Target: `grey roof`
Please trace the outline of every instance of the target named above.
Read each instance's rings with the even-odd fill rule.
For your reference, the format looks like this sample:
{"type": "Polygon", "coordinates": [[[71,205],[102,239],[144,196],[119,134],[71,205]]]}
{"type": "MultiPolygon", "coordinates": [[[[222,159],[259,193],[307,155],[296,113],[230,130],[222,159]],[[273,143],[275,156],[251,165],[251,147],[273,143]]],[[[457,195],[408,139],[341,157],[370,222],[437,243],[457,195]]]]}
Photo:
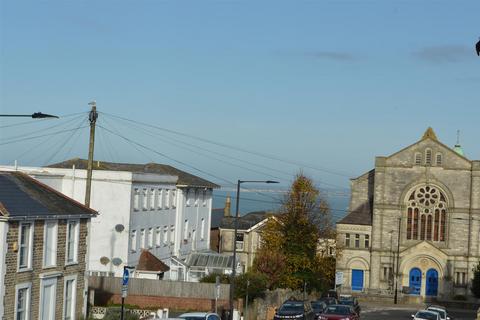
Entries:
{"type": "MultiPolygon", "coordinates": [[[[141,164],[117,163],[98,161],[94,161],[93,169],[96,170],[124,171],[140,173],[150,173],[168,175],[177,176],[178,178],[177,184],[181,185],[202,187],[215,188],[219,188],[220,186],[207,180],[183,171],[169,165],[153,163],[141,164]]],[[[68,160],[58,163],[49,165],[48,167],[57,168],[72,168],[73,164],[78,169],[87,169],[87,160],[78,158],[68,160]]]]}
{"type": "Polygon", "coordinates": [[[25,174],[18,172],[0,171],[0,216],[5,216],[13,218],[26,216],[31,217],[53,216],[60,215],[84,215],[91,216],[97,214],[97,212],[70,198],[25,174]]]}
{"type": "Polygon", "coordinates": [[[201,267],[225,269],[232,268],[233,256],[222,255],[217,253],[191,253],[187,258],[185,262],[187,266],[192,267],[201,267]]]}
{"type": "MultiPolygon", "coordinates": [[[[273,214],[265,211],[256,211],[254,212],[250,212],[245,215],[240,217],[238,221],[238,230],[247,230],[265,219],[273,214]]],[[[234,217],[224,217],[221,222],[220,228],[227,229],[234,229],[234,217]]]]}
{"type": "Polygon", "coordinates": [[[344,218],[337,222],[337,224],[343,224],[366,225],[372,225],[373,207],[371,201],[366,201],[353,210],[346,216],[344,218]]]}

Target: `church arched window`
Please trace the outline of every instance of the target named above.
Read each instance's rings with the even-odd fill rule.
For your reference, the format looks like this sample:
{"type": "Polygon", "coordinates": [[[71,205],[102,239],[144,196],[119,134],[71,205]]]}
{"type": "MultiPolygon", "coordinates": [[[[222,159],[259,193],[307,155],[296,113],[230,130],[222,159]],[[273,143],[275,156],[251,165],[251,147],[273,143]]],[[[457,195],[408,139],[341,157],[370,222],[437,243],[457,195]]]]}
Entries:
{"type": "Polygon", "coordinates": [[[445,195],[436,186],[426,185],[417,188],[409,195],[407,205],[407,232],[406,239],[411,240],[445,241],[446,237],[446,225],[447,203],[445,195]]]}

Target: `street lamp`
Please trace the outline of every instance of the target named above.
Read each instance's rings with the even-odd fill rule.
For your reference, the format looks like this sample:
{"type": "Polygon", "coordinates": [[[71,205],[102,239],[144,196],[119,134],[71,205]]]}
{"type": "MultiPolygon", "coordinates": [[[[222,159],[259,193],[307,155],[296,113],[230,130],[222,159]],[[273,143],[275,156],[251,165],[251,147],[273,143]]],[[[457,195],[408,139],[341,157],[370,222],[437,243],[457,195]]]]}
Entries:
{"type": "Polygon", "coordinates": [[[398,294],[397,290],[398,286],[399,264],[399,258],[400,242],[401,222],[401,218],[402,217],[398,218],[398,229],[397,248],[396,261],[395,280],[395,285],[394,300],[394,304],[397,304],[398,300],[398,294]]]}
{"type": "Polygon", "coordinates": [[[47,118],[59,118],[59,117],[54,115],[46,114],[39,112],[37,112],[30,115],[28,114],[0,114],[0,117],[30,117],[34,119],[47,118]]]}
{"type": "Polygon", "coordinates": [[[279,183],[278,181],[266,180],[267,181],[261,180],[238,180],[237,184],[236,203],[236,209],[234,223],[234,227],[233,250],[233,260],[232,273],[230,285],[229,306],[230,311],[229,320],[233,320],[233,312],[234,308],[233,303],[234,289],[235,285],[234,281],[236,273],[236,241],[238,230],[239,207],[240,193],[240,185],[243,183],[264,183],[268,184],[279,183]]]}

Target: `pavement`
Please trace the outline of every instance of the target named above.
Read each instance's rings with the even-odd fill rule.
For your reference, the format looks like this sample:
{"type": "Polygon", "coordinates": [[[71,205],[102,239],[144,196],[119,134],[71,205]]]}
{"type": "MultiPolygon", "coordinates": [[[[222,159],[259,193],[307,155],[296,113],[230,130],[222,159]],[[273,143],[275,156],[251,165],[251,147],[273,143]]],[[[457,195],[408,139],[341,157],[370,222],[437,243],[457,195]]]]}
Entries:
{"type": "MultiPolygon", "coordinates": [[[[361,320],[400,320],[411,319],[411,315],[420,309],[424,309],[424,305],[397,305],[365,304],[361,304],[362,309],[361,314],[361,320]]],[[[472,310],[458,309],[449,310],[449,316],[454,320],[476,320],[476,311],[472,310]]]]}

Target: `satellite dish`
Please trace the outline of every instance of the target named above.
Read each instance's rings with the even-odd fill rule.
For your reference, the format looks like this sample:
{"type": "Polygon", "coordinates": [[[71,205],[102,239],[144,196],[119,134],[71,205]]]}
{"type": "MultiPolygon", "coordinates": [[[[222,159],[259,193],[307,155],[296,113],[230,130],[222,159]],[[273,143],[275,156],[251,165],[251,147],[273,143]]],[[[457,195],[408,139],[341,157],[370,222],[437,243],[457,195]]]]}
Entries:
{"type": "Polygon", "coordinates": [[[118,224],[115,226],[115,230],[118,232],[122,232],[125,228],[123,224],[118,224]]]}
{"type": "Polygon", "coordinates": [[[116,266],[117,266],[121,265],[123,261],[122,260],[121,258],[113,258],[112,260],[112,264],[116,266]]]}
{"type": "Polygon", "coordinates": [[[107,257],[104,256],[100,258],[100,263],[103,265],[107,265],[110,261],[111,260],[107,257]]]}

